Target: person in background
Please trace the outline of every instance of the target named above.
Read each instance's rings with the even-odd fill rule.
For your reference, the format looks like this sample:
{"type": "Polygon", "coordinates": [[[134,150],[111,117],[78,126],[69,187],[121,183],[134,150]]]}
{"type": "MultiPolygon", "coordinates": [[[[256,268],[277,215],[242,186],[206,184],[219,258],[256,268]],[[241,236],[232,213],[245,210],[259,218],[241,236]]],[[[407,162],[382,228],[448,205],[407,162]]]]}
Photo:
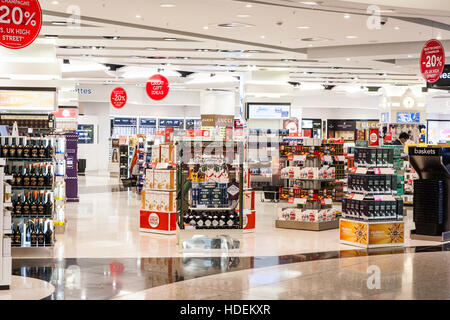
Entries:
{"type": "Polygon", "coordinates": [[[403,132],[402,132],[399,137],[396,141],[394,141],[393,145],[405,145],[406,141],[410,140],[409,139],[409,135],[407,133],[403,132]]]}

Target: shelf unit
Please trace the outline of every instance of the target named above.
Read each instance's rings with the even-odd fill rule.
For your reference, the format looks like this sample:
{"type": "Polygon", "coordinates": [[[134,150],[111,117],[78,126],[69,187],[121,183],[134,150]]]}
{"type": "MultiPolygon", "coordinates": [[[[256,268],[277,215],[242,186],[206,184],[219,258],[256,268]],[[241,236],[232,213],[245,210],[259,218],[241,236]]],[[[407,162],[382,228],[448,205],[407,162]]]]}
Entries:
{"type": "Polygon", "coordinates": [[[274,225],[278,228],[318,231],[338,228],[338,212],[333,206],[332,200],[333,196],[335,176],[335,169],[332,165],[334,161],[334,156],[330,154],[330,150],[325,149],[320,139],[308,138],[303,140],[303,144],[295,144],[282,147],[282,156],[285,161],[285,166],[281,171],[281,177],[285,182],[282,193],[282,198],[287,200],[290,205],[279,208],[278,215],[274,225]]]}
{"type": "Polygon", "coordinates": [[[342,218],[340,222],[340,242],[346,244],[367,248],[403,246],[405,238],[405,228],[403,220],[403,200],[397,196],[397,176],[394,166],[394,149],[373,147],[365,148],[356,147],[354,151],[355,155],[355,166],[348,175],[348,193],[342,203],[342,218]]]}
{"type": "Polygon", "coordinates": [[[11,246],[11,216],[10,211],[6,208],[10,205],[11,195],[11,190],[8,189],[8,185],[5,180],[4,167],[6,163],[5,159],[0,158],[0,290],[6,290],[10,289],[12,269],[11,246]]]}
{"type": "Polygon", "coordinates": [[[177,204],[177,247],[180,252],[213,251],[241,251],[244,231],[244,217],[246,213],[244,206],[244,142],[219,140],[211,141],[197,141],[186,139],[177,143],[177,193],[182,195],[177,204]],[[202,210],[204,215],[200,216],[202,210]]]}

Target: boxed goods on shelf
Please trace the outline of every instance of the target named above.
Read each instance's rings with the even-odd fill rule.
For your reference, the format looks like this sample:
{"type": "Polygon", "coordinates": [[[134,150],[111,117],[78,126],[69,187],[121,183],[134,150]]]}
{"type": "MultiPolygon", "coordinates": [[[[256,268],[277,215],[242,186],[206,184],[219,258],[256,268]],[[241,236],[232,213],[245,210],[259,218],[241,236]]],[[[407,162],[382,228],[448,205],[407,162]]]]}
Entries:
{"type": "Polygon", "coordinates": [[[145,211],[149,211],[166,212],[168,213],[176,211],[176,192],[166,191],[158,191],[154,190],[152,191],[146,191],[142,193],[141,202],[141,210],[145,211]]]}

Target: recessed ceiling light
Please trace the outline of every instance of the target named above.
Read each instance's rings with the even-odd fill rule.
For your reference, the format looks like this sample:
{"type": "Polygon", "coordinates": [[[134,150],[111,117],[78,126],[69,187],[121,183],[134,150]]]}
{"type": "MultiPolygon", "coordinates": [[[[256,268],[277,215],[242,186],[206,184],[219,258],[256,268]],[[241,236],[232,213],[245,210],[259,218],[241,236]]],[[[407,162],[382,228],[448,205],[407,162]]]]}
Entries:
{"type": "Polygon", "coordinates": [[[246,52],[251,53],[259,53],[262,51],[258,50],[249,50],[246,52]]]}
{"type": "Polygon", "coordinates": [[[314,45],[310,44],[309,43],[308,47],[312,47],[314,45]]]}
{"type": "Polygon", "coordinates": [[[230,23],[225,23],[217,24],[218,27],[226,28],[230,28],[245,27],[251,27],[252,25],[241,23],[236,22],[232,22],[230,23]]]}
{"type": "Polygon", "coordinates": [[[265,35],[261,35],[260,38],[264,39],[265,37],[265,35]]]}
{"type": "Polygon", "coordinates": [[[59,3],[59,1],[55,1],[57,0],[53,1],[52,2],[53,5],[58,5],[59,3]]]}
{"type": "Polygon", "coordinates": [[[252,6],[251,4],[248,4],[244,7],[249,8],[253,7],[252,6]]]}
{"type": "Polygon", "coordinates": [[[157,49],[152,47],[148,47],[146,48],[145,49],[145,50],[149,51],[153,51],[157,49]]]}
{"type": "Polygon", "coordinates": [[[238,14],[237,17],[240,18],[250,18],[251,16],[252,15],[244,14],[238,14]]]}
{"type": "Polygon", "coordinates": [[[138,14],[137,13],[136,18],[140,19],[141,17],[142,16],[138,14]]]}
{"type": "Polygon", "coordinates": [[[52,25],[61,26],[65,26],[68,24],[64,21],[52,21],[51,23],[52,25]]]}
{"type": "Polygon", "coordinates": [[[175,41],[178,39],[174,38],[164,38],[165,41],[175,41]]]}
{"type": "Polygon", "coordinates": [[[441,40],[442,38],[443,37],[439,35],[435,38],[438,40],[441,40]]]}
{"type": "Polygon", "coordinates": [[[412,58],[412,55],[408,55],[408,58],[412,58]]]}
{"type": "Polygon", "coordinates": [[[56,39],[59,37],[56,35],[45,35],[44,37],[48,39],[56,39]]]}
{"type": "Polygon", "coordinates": [[[400,30],[400,27],[397,26],[393,29],[397,30],[400,30]]]}
{"type": "Polygon", "coordinates": [[[312,42],[313,41],[329,41],[330,39],[322,37],[309,37],[300,39],[302,41],[312,42]]]}
{"type": "Polygon", "coordinates": [[[209,27],[207,26],[203,26],[204,31],[205,30],[209,29],[209,27]]]}
{"type": "Polygon", "coordinates": [[[352,35],[346,36],[347,39],[355,39],[359,37],[352,35]]]}
{"type": "Polygon", "coordinates": [[[196,51],[201,52],[207,52],[210,50],[208,49],[196,49],[196,51]]]}
{"type": "Polygon", "coordinates": [[[350,58],[346,58],[346,61],[350,61],[352,59],[350,58]]]}
{"type": "Polygon", "coordinates": [[[349,14],[345,14],[347,15],[344,15],[345,20],[346,19],[350,19],[351,16],[349,14]]]}
{"type": "Polygon", "coordinates": [[[310,27],[308,26],[299,26],[296,28],[301,29],[310,29],[310,27]]]}
{"type": "Polygon", "coordinates": [[[301,3],[305,5],[311,5],[315,6],[319,4],[318,3],[314,1],[302,1],[301,3]]]}
{"type": "Polygon", "coordinates": [[[164,3],[160,5],[160,7],[167,8],[176,7],[176,4],[168,3],[164,3]]]}

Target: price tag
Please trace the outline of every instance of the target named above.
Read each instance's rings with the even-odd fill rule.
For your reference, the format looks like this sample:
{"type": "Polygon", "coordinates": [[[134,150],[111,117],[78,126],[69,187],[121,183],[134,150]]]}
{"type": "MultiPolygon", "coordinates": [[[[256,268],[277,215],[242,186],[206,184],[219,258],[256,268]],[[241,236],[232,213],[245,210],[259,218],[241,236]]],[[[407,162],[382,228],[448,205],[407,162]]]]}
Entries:
{"type": "Polygon", "coordinates": [[[156,169],[167,169],[169,165],[168,163],[159,163],[156,165],[156,169]]]}
{"type": "Polygon", "coordinates": [[[384,201],[395,201],[395,200],[394,196],[390,195],[383,195],[381,197],[383,202],[384,201]]]}
{"type": "Polygon", "coordinates": [[[355,173],[360,174],[366,174],[368,170],[367,168],[363,168],[359,167],[357,168],[355,173]]]}
{"type": "Polygon", "coordinates": [[[350,173],[355,174],[358,168],[357,167],[353,167],[350,172],[350,173]]]}
{"type": "Polygon", "coordinates": [[[348,199],[360,200],[360,201],[364,199],[364,195],[362,194],[350,194],[348,197],[348,199]]]}
{"type": "Polygon", "coordinates": [[[306,204],[307,200],[306,198],[293,198],[294,200],[294,204],[306,204]]]}
{"type": "Polygon", "coordinates": [[[381,169],[379,168],[375,168],[373,169],[374,173],[375,174],[381,174],[381,169]]]}
{"type": "Polygon", "coordinates": [[[374,195],[374,200],[377,201],[383,201],[383,196],[381,195],[374,195]]]}
{"type": "Polygon", "coordinates": [[[294,202],[294,198],[289,198],[288,201],[288,203],[293,204],[294,202]]]}

